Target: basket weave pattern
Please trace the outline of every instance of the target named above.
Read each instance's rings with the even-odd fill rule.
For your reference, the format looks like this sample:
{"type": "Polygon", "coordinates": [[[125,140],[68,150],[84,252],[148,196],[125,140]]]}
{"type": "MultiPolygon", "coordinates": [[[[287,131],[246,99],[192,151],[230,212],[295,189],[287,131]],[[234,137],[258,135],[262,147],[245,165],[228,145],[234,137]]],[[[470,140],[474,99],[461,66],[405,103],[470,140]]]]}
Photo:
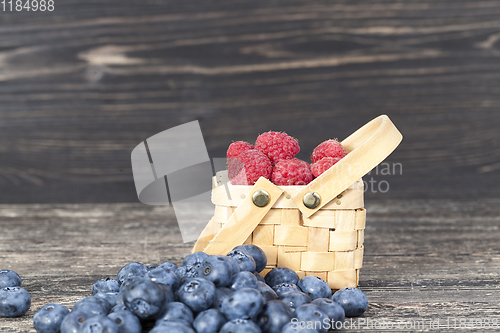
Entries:
{"type": "Polygon", "coordinates": [[[234,246],[246,243],[258,245],[267,253],[268,265],[263,272],[264,275],[275,267],[284,266],[294,269],[300,276],[315,275],[327,281],[332,289],[357,286],[363,258],[363,246],[366,215],[363,199],[364,188],[361,178],[380,163],[396,149],[402,139],[402,135],[386,115],[381,115],[360,128],[341,142],[348,154],[306,186],[277,186],[261,176],[254,186],[234,186],[230,184],[226,171],[217,173],[212,182],[212,201],[216,206],[214,216],[201,233],[192,251],[204,251],[209,254],[227,254],[234,246]],[[266,206],[258,205],[254,200],[267,192],[266,206]],[[311,196],[318,197],[313,204],[307,198],[311,196]]]}
{"type": "MultiPolygon", "coordinates": [[[[262,276],[275,267],[287,267],[296,271],[299,276],[315,275],[327,281],[332,289],[338,289],[357,286],[363,259],[363,246],[366,211],[363,207],[363,182],[359,180],[341,194],[333,201],[326,205],[310,217],[306,219],[290,198],[303,189],[303,186],[281,186],[283,193],[245,242],[245,244],[254,244],[263,249],[267,256],[268,262],[262,276]]],[[[212,194],[212,201],[216,205],[213,219],[214,233],[222,229],[224,225],[234,211],[249,193],[251,186],[234,186],[230,185],[222,186],[219,175],[219,182],[215,178],[212,194]]]]}

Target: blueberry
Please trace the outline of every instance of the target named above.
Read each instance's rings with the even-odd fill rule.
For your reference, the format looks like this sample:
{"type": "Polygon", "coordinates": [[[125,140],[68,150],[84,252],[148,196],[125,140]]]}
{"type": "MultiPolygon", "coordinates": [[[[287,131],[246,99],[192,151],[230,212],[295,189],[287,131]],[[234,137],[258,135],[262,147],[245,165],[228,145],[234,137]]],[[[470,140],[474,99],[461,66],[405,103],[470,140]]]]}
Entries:
{"type": "Polygon", "coordinates": [[[139,281],[144,279],[147,277],[143,276],[130,276],[129,278],[122,282],[124,283],[120,284],[120,291],[122,291],[129,285],[135,281],[139,281]]]}
{"type": "Polygon", "coordinates": [[[311,303],[311,298],[306,294],[302,292],[298,291],[291,291],[281,294],[280,299],[287,304],[293,312],[300,306],[304,304],[311,303]]]}
{"type": "Polygon", "coordinates": [[[196,333],[192,328],[181,321],[162,321],[155,325],[155,327],[148,333],[196,333]]]}
{"type": "Polygon", "coordinates": [[[279,297],[284,293],[291,291],[300,291],[300,288],[296,285],[292,283],[279,283],[281,284],[274,285],[272,288],[276,293],[278,296],[279,297]]]}
{"type": "Polygon", "coordinates": [[[206,259],[209,255],[205,253],[200,251],[201,252],[196,252],[188,255],[183,261],[181,265],[182,266],[194,266],[199,267],[199,266],[202,262],[206,260],[206,259]]]}
{"type": "Polygon", "coordinates": [[[297,318],[299,322],[304,322],[316,329],[319,333],[327,333],[330,323],[329,319],[327,314],[317,306],[310,303],[298,307],[295,311],[295,318],[297,318]]]}
{"type": "Polygon", "coordinates": [[[22,285],[22,281],[18,274],[14,271],[10,270],[0,270],[0,289],[7,287],[21,287],[22,285]]]}
{"type": "Polygon", "coordinates": [[[82,309],[83,310],[73,311],[65,316],[61,324],[61,328],[60,329],[61,333],[78,333],[79,328],[80,328],[86,319],[96,316],[90,312],[86,310],[82,309]]]}
{"type": "Polygon", "coordinates": [[[220,333],[262,333],[262,332],[258,325],[253,322],[249,320],[241,319],[235,319],[230,321],[223,325],[220,331],[220,333]]]}
{"type": "Polygon", "coordinates": [[[123,297],[124,303],[129,310],[141,319],[145,320],[152,319],[156,319],[161,313],[165,304],[173,301],[173,296],[172,292],[168,286],[157,284],[149,280],[145,279],[143,280],[136,281],[126,287],[123,293],[123,297]]]}
{"type": "Polygon", "coordinates": [[[176,272],[174,271],[178,268],[176,264],[172,262],[165,262],[161,264],[157,267],[160,268],[166,269],[176,272]]]}
{"type": "Polygon", "coordinates": [[[319,333],[321,332],[317,330],[312,327],[307,327],[307,324],[311,325],[310,323],[300,322],[295,318],[292,321],[284,325],[282,329],[281,333],[295,333],[299,332],[304,333],[319,333]]]}
{"type": "Polygon", "coordinates": [[[145,277],[148,271],[146,267],[146,266],[141,263],[135,262],[131,262],[122,267],[117,274],[116,280],[117,280],[120,285],[124,283],[128,279],[140,277],[140,278],[145,277]]]}
{"type": "Polygon", "coordinates": [[[220,310],[223,300],[229,296],[233,292],[231,289],[224,287],[220,287],[215,289],[215,298],[214,302],[211,307],[216,309],[220,310]]]}
{"type": "Polygon", "coordinates": [[[112,320],[106,316],[102,315],[97,315],[99,316],[94,316],[85,320],[78,330],[78,333],[118,333],[118,325],[112,320]]]}
{"type": "Polygon", "coordinates": [[[258,281],[264,282],[265,284],[265,280],[263,276],[258,272],[254,272],[254,274],[258,281]]]}
{"type": "Polygon", "coordinates": [[[103,298],[100,298],[94,296],[88,297],[78,300],[72,308],[72,312],[82,310],[90,312],[93,315],[107,315],[110,311],[112,307],[108,301],[103,298]]]}
{"type": "Polygon", "coordinates": [[[209,309],[199,313],[196,317],[193,323],[193,327],[194,327],[197,333],[217,333],[220,329],[227,321],[223,314],[219,310],[213,309],[209,309]]]}
{"type": "Polygon", "coordinates": [[[240,268],[237,262],[233,257],[229,257],[225,256],[225,257],[231,264],[232,271],[233,275],[233,277],[240,272],[240,268]]]}
{"type": "Polygon", "coordinates": [[[342,323],[344,321],[345,317],[345,312],[343,308],[337,303],[328,298],[319,298],[315,300],[311,303],[317,306],[325,312],[328,316],[332,323],[332,325],[335,325],[337,321],[338,322],[342,323]]]}
{"type": "Polygon", "coordinates": [[[231,282],[230,287],[233,291],[243,288],[252,288],[256,289],[257,287],[257,283],[258,281],[254,274],[248,271],[242,271],[235,276],[234,276],[231,282]]]}
{"type": "Polygon", "coordinates": [[[97,280],[92,287],[92,295],[94,295],[98,293],[99,292],[119,292],[120,288],[120,286],[117,280],[108,277],[108,278],[97,280]]]}
{"type": "Polygon", "coordinates": [[[188,306],[183,303],[179,302],[171,302],[166,305],[164,310],[162,314],[157,321],[158,324],[161,321],[183,321],[187,325],[192,325],[194,318],[193,314],[191,310],[188,306]]]}
{"type": "Polygon", "coordinates": [[[146,265],[146,268],[148,272],[152,270],[153,269],[157,268],[159,266],[155,265],[146,265]]]}
{"type": "Polygon", "coordinates": [[[265,283],[263,282],[258,281],[257,288],[258,291],[263,295],[266,300],[266,301],[275,300],[279,298],[272,288],[265,283]]]}
{"type": "Polygon", "coordinates": [[[116,304],[119,293],[117,292],[98,292],[98,293],[94,295],[94,297],[101,298],[105,299],[111,306],[112,307],[114,307],[116,304]]]}
{"type": "Polygon", "coordinates": [[[173,290],[171,291],[176,291],[180,285],[180,281],[174,271],[160,267],[156,267],[158,268],[153,269],[148,272],[147,277],[152,281],[160,284],[167,285],[173,290]]]}
{"type": "Polygon", "coordinates": [[[129,311],[118,311],[108,314],[108,318],[115,322],[118,327],[118,333],[142,333],[142,328],[139,318],[129,311]]]}
{"type": "Polygon", "coordinates": [[[249,252],[239,249],[234,249],[227,254],[228,257],[231,257],[235,259],[238,264],[240,271],[245,271],[254,272],[256,269],[256,264],[254,259],[249,252]]]}
{"type": "Polygon", "coordinates": [[[213,282],[216,287],[225,287],[229,285],[233,274],[232,271],[231,264],[227,257],[220,255],[211,255],[206,258],[199,267],[198,272],[198,276],[213,282]]]}
{"type": "Polygon", "coordinates": [[[110,312],[111,313],[123,311],[129,311],[127,307],[122,303],[123,304],[118,304],[113,307],[110,312]]]}
{"type": "Polygon", "coordinates": [[[182,285],[177,292],[177,295],[180,301],[187,305],[193,312],[199,312],[203,311],[207,309],[212,305],[215,300],[215,292],[216,288],[214,284],[210,281],[205,279],[199,278],[193,278],[182,285]]]}
{"type": "Polygon", "coordinates": [[[45,305],[34,314],[33,319],[33,323],[34,327],[38,333],[58,333],[60,330],[61,324],[65,316],[69,314],[69,310],[66,306],[59,304],[54,303],[50,303],[45,305]]]}
{"type": "Polygon", "coordinates": [[[255,289],[247,288],[243,288],[234,292],[227,298],[223,302],[221,307],[221,311],[229,320],[238,319],[252,319],[256,317],[260,312],[265,304],[265,300],[261,293],[255,289]]]}
{"type": "Polygon", "coordinates": [[[263,332],[270,333],[280,333],[283,326],[287,323],[291,321],[293,315],[291,310],[287,304],[280,300],[274,300],[266,303],[263,309],[259,315],[257,319],[257,324],[259,325],[263,332]]]}
{"type": "Polygon", "coordinates": [[[313,300],[319,298],[328,298],[332,296],[331,290],[327,282],[319,277],[313,276],[306,276],[298,281],[297,286],[313,300]]]}
{"type": "Polygon", "coordinates": [[[267,257],[264,251],[259,247],[255,245],[251,244],[245,244],[247,245],[243,245],[235,247],[234,249],[241,249],[247,251],[253,258],[256,264],[256,268],[255,271],[257,272],[261,272],[266,267],[267,263],[267,257]]]}
{"type": "Polygon", "coordinates": [[[124,304],[123,297],[123,292],[125,288],[124,288],[120,290],[116,296],[115,305],[122,305],[124,304]]]}
{"type": "Polygon", "coordinates": [[[334,293],[331,299],[335,302],[342,306],[345,312],[345,317],[354,317],[359,316],[365,312],[368,305],[368,301],[367,297],[360,289],[352,287],[341,289],[334,293]]]}
{"type": "Polygon", "coordinates": [[[0,290],[0,317],[19,317],[25,314],[29,309],[31,305],[31,298],[28,292],[24,289],[20,287],[6,287],[1,289],[0,290]]]}
{"type": "Polygon", "coordinates": [[[191,279],[194,278],[198,277],[198,266],[195,266],[191,265],[189,266],[180,266],[176,269],[175,273],[178,277],[180,280],[180,284],[182,284],[191,279]]]}
{"type": "Polygon", "coordinates": [[[265,277],[265,281],[268,285],[272,287],[278,284],[283,283],[288,283],[297,284],[299,278],[296,272],[289,268],[283,267],[277,267],[268,272],[268,273],[265,277]]]}

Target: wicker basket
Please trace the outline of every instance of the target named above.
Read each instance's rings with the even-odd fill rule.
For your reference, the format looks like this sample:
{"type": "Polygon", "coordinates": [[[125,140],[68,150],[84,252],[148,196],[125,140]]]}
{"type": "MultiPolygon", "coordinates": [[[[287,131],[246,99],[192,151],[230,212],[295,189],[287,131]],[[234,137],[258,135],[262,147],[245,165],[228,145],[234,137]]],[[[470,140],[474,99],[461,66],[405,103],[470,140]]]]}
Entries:
{"type": "Polygon", "coordinates": [[[361,177],[378,164],[394,150],[403,138],[387,116],[380,116],[364,126],[342,142],[347,151],[348,155],[319,177],[306,186],[277,186],[261,177],[254,186],[231,185],[227,177],[227,171],[221,171],[213,178],[212,201],[215,205],[215,213],[195,245],[192,252],[203,251],[209,254],[227,254],[233,247],[243,244],[253,244],[262,248],[267,256],[268,262],[263,275],[275,267],[288,267],[296,271],[299,276],[314,275],[326,280],[332,289],[357,286],[363,259],[363,246],[366,215],[363,197],[364,189],[361,177]],[[306,194],[315,193],[320,199],[313,208],[304,198],[306,194]],[[255,197],[265,193],[265,205],[258,205],[255,197]]]}

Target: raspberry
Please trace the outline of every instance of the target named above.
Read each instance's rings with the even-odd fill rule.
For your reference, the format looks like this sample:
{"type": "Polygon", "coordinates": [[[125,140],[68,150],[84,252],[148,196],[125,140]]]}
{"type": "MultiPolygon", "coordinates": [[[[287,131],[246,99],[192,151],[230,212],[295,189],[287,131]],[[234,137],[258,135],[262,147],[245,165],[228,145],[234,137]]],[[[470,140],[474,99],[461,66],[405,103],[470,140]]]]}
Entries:
{"type": "Polygon", "coordinates": [[[272,182],[277,185],[306,185],[313,180],[313,176],[310,167],[309,163],[296,158],[288,160],[282,160],[277,163],[274,168],[271,177],[272,182]]]}
{"type": "Polygon", "coordinates": [[[317,177],[327,170],[336,163],[342,159],[339,157],[325,157],[320,160],[313,164],[312,163],[311,170],[312,172],[314,177],[317,177]]]}
{"type": "Polygon", "coordinates": [[[311,156],[312,163],[315,163],[325,157],[338,157],[343,158],[347,153],[346,151],[339,141],[330,139],[330,140],[325,141],[318,145],[314,150],[311,156]]]}
{"type": "Polygon", "coordinates": [[[285,133],[278,132],[274,132],[270,131],[259,135],[255,143],[255,149],[259,150],[268,156],[274,166],[279,160],[292,159],[300,150],[297,140],[285,133]]]}
{"type": "Polygon", "coordinates": [[[227,159],[236,157],[243,152],[250,149],[254,149],[254,146],[247,142],[243,141],[238,141],[231,143],[227,151],[227,159]]]}
{"type": "Polygon", "coordinates": [[[251,149],[243,152],[235,158],[228,158],[228,174],[232,185],[253,185],[261,176],[269,179],[272,171],[272,164],[268,157],[263,153],[255,149],[251,149]]]}

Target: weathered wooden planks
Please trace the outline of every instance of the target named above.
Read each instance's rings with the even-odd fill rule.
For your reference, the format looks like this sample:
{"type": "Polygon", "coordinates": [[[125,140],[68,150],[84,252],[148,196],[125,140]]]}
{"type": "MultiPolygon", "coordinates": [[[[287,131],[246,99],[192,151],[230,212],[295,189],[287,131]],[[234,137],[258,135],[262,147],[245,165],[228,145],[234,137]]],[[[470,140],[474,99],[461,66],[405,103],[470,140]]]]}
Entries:
{"type": "MultiPolygon", "coordinates": [[[[446,201],[398,200],[367,203],[368,219],[366,226],[363,269],[360,275],[359,287],[366,292],[371,304],[363,318],[389,322],[420,320],[440,319],[440,327],[444,328],[446,317],[500,319],[498,312],[498,281],[500,277],[500,249],[499,245],[500,199],[492,199],[483,201],[459,202],[446,201]]],[[[139,204],[89,204],[57,205],[0,205],[0,268],[15,269],[24,280],[24,285],[33,297],[33,305],[27,316],[16,319],[0,319],[1,332],[33,332],[31,315],[42,305],[49,302],[59,302],[70,307],[80,298],[90,295],[93,282],[107,276],[114,276],[122,265],[132,261],[156,264],[166,261],[181,262],[194,244],[180,244],[180,234],[171,210],[167,207],[152,207],[139,204]]]]}

